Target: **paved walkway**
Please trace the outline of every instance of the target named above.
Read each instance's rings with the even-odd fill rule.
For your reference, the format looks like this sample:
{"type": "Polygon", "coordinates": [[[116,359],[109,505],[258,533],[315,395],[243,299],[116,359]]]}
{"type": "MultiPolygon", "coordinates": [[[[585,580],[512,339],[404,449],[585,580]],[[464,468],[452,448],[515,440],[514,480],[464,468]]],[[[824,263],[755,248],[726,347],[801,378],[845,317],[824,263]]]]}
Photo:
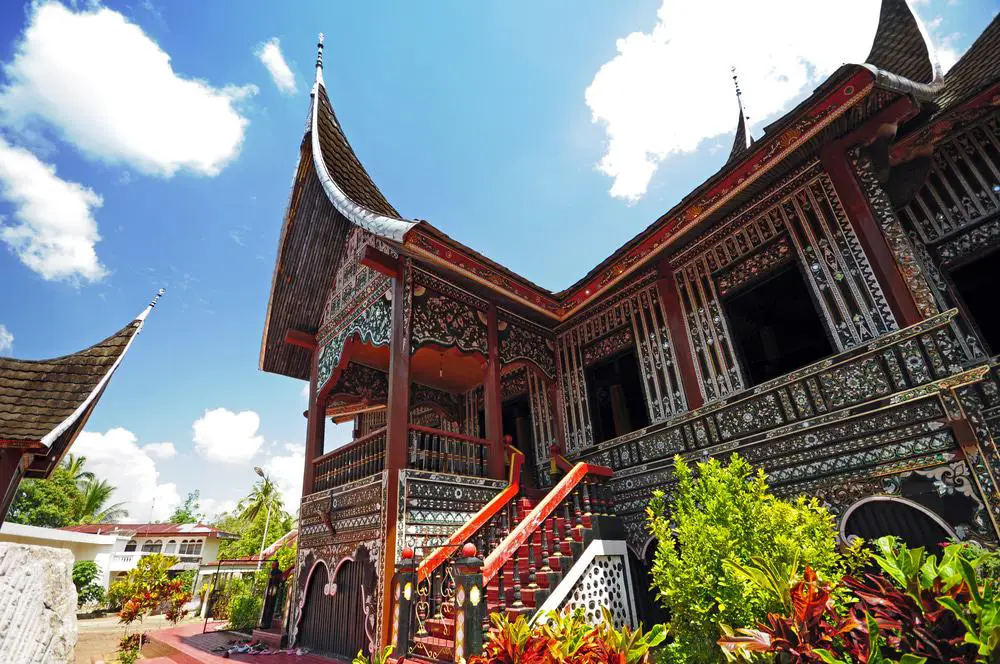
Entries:
{"type": "Polygon", "coordinates": [[[202,634],[202,623],[184,625],[174,628],[147,633],[150,642],[143,648],[143,656],[150,658],[141,661],[153,664],[224,664],[228,662],[256,662],[260,664],[338,664],[343,661],[319,656],[314,654],[298,655],[284,651],[267,655],[232,654],[228,659],[218,654],[211,652],[213,648],[226,645],[232,640],[245,638],[238,634],[226,631],[212,631],[221,628],[222,624],[217,622],[208,624],[208,632],[202,634]]]}

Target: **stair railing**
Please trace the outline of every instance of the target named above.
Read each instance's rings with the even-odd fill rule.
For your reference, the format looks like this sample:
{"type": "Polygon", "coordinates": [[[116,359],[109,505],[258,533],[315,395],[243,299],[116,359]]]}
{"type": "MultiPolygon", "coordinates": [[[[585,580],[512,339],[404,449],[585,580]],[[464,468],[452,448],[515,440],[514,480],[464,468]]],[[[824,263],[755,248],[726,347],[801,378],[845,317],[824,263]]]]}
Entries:
{"type": "MultiPolygon", "coordinates": [[[[513,560],[515,569],[512,587],[514,606],[520,602],[520,570],[523,566],[517,558],[521,547],[529,542],[548,518],[560,510],[563,515],[562,540],[567,541],[573,539],[569,529],[582,525],[583,510],[589,505],[599,513],[607,513],[610,508],[610,497],[605,481],[613,475],[612,468],[580,462],[571,466],[563,477],[517,526],[507,536],[499,545],[492,549],[484,561],[482,576],[484,586],[488,585],[507,564],[513,560]]],[[[569,462],[558,456],[556,462],[559,467],[569,466],[569,462]]],[[[532,542],[528,549],[530,559],[536,548],[536,542],[532,542]]],[[[505,593],[501,583],[501,600],[505,593]]]]}
{"type": "Polygon", "coordinates": [[[510,436],[505,436],[505,447],[510,457],[508,484],[471,518],[450,535],[446,543],[436,548],[423,558],[415,570],[411,619],[405,623],[411,626],[412,633],[404,636],[408,652],[412,652],[434,660],[438,654],[426,646],[422,637],[430,637],[433,621],[453,616],[455,597],[455,576],[454,563],[458,559],[465,544],[474,543],[480,552],[498,544],[515,524],[514,505],[520,493],[520,475],[524,460],[524,454],[512,445],[510,436]]]}
{"type": "Polygon", "coordinates": [[[437,567],[454,554],[468,541],[474,541],[477,535],[483,535],[484,542],[475,542],[479,551],[485,551],[492,531],[502,527],[501,521],[508,517],[506,509],[520,493],[520,474],[525,455],[512,445],[509,435],[506,439],[506,447],[511,459],[507,486],[495,496],[469,520],[450,535],[447,542],[433,551],[422,560],[417,569],[417,577],[418,583],[426,580],[437,567]]]}

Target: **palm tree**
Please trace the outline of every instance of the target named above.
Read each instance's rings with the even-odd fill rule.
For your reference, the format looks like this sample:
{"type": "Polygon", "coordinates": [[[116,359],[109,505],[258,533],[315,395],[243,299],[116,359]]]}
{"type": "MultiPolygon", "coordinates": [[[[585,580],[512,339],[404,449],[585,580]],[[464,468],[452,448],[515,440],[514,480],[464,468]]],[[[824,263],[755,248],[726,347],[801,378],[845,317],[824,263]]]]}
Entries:
{"type": "Polygon", "coordinates": [[[86,482],[95,479],[94,473],[84,469],[87,459],[85,456],[76,456],[71,453],[66,455],[62,465],[81,489],[86,482]]]}
{"type": "Polygon", "coordinates": [[[92,476],[80,485],[80,493],[76,501],[74,518],[78,524],[99,524],[116,522],[129,515],[123,507],[123,502],[108,504],[116,488],[104,480],[98,480],[92,476]]]}
{"type": "Polygon", "coordinates": [[[278,515],[283,513],[282,496],[271,479],[263,475],[261,479],[255,483],[250,493],[240,501],[237,507],[239,519],[247,523],[253,523],[260,514],[267,513],[269,509],[272,515],[278,515]]]}

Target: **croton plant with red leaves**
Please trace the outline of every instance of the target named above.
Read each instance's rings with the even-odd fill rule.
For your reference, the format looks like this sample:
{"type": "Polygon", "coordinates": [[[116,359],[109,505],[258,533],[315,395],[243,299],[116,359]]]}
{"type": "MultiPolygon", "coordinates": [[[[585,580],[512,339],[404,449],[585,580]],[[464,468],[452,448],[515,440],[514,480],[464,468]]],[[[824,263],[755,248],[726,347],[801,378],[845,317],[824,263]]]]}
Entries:
{"type": "Polygon", "coordinates": [[[892,538],[882,538],[875,543],[877,553],[873,556],[882,572],[865,574],[863,580],[849,575],[840,579],[839,590],[850,592],[844,600],[834,601],[835,585],[819,579],[814,571],[807,566],[800,581],[790,586],[783,605],[792,607],[786,616],[772,613],[755,629],[745,628],[734,630],[724,626],[720,645],[728,660],[754,661],[754,654],[774,654],[773,661],[783,663],[873,664],[939,662],[957,663],[1000,662],[1000,581],[992,574],[978,575],[977,568],[995,567],[996,553],[977,552],[963,544],[948,545],[940,559],[920,549],[908,549],[892,538]]]}

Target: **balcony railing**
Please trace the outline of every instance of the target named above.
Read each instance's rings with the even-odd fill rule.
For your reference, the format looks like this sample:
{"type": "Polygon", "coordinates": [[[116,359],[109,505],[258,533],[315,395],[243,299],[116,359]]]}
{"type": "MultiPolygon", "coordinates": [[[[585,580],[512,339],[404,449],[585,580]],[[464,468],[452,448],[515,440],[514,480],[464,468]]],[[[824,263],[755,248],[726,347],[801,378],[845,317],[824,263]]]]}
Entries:
{"type": "Polygon", "coordinates": [[[928,384],[963,374],[965,358],[950,325],[958,311],[950,310],[911,326],[885,335],[867,344],[808,366],[706,406],[595,446],[583,454],[581,458],[618,469],[634,467],[683,453],[711,447],[717,453],[817,422],[832,413],[889,397],[895,400],[928,384]]]}
{"type": "Polygon", "coordinates": [[[384,427],[313,460],[315,468],[313,491],[321,491],[383,472],[384,466],[386,439],[386,428],[384,427]]]}
{"type": "Polygon", "coordinates": [[[409,428],[409,468],[419,470],[486,477],[488,441],[473,437],[411,424],[409,428]]]}
{"type": "Polygon", "coordinates": [[[111,554],[110,569],[114,571],[128,570],[134,568],[138,563],[141,557],[151,555],[154,553],[162,553],[167,556],[177,558],[178,562],[173,568],[186,567],[193,565],[199,565],[202,561],[202,554],[184,554],[144,551],[132,551],[130,552],[120,552],[111,554]]]}

